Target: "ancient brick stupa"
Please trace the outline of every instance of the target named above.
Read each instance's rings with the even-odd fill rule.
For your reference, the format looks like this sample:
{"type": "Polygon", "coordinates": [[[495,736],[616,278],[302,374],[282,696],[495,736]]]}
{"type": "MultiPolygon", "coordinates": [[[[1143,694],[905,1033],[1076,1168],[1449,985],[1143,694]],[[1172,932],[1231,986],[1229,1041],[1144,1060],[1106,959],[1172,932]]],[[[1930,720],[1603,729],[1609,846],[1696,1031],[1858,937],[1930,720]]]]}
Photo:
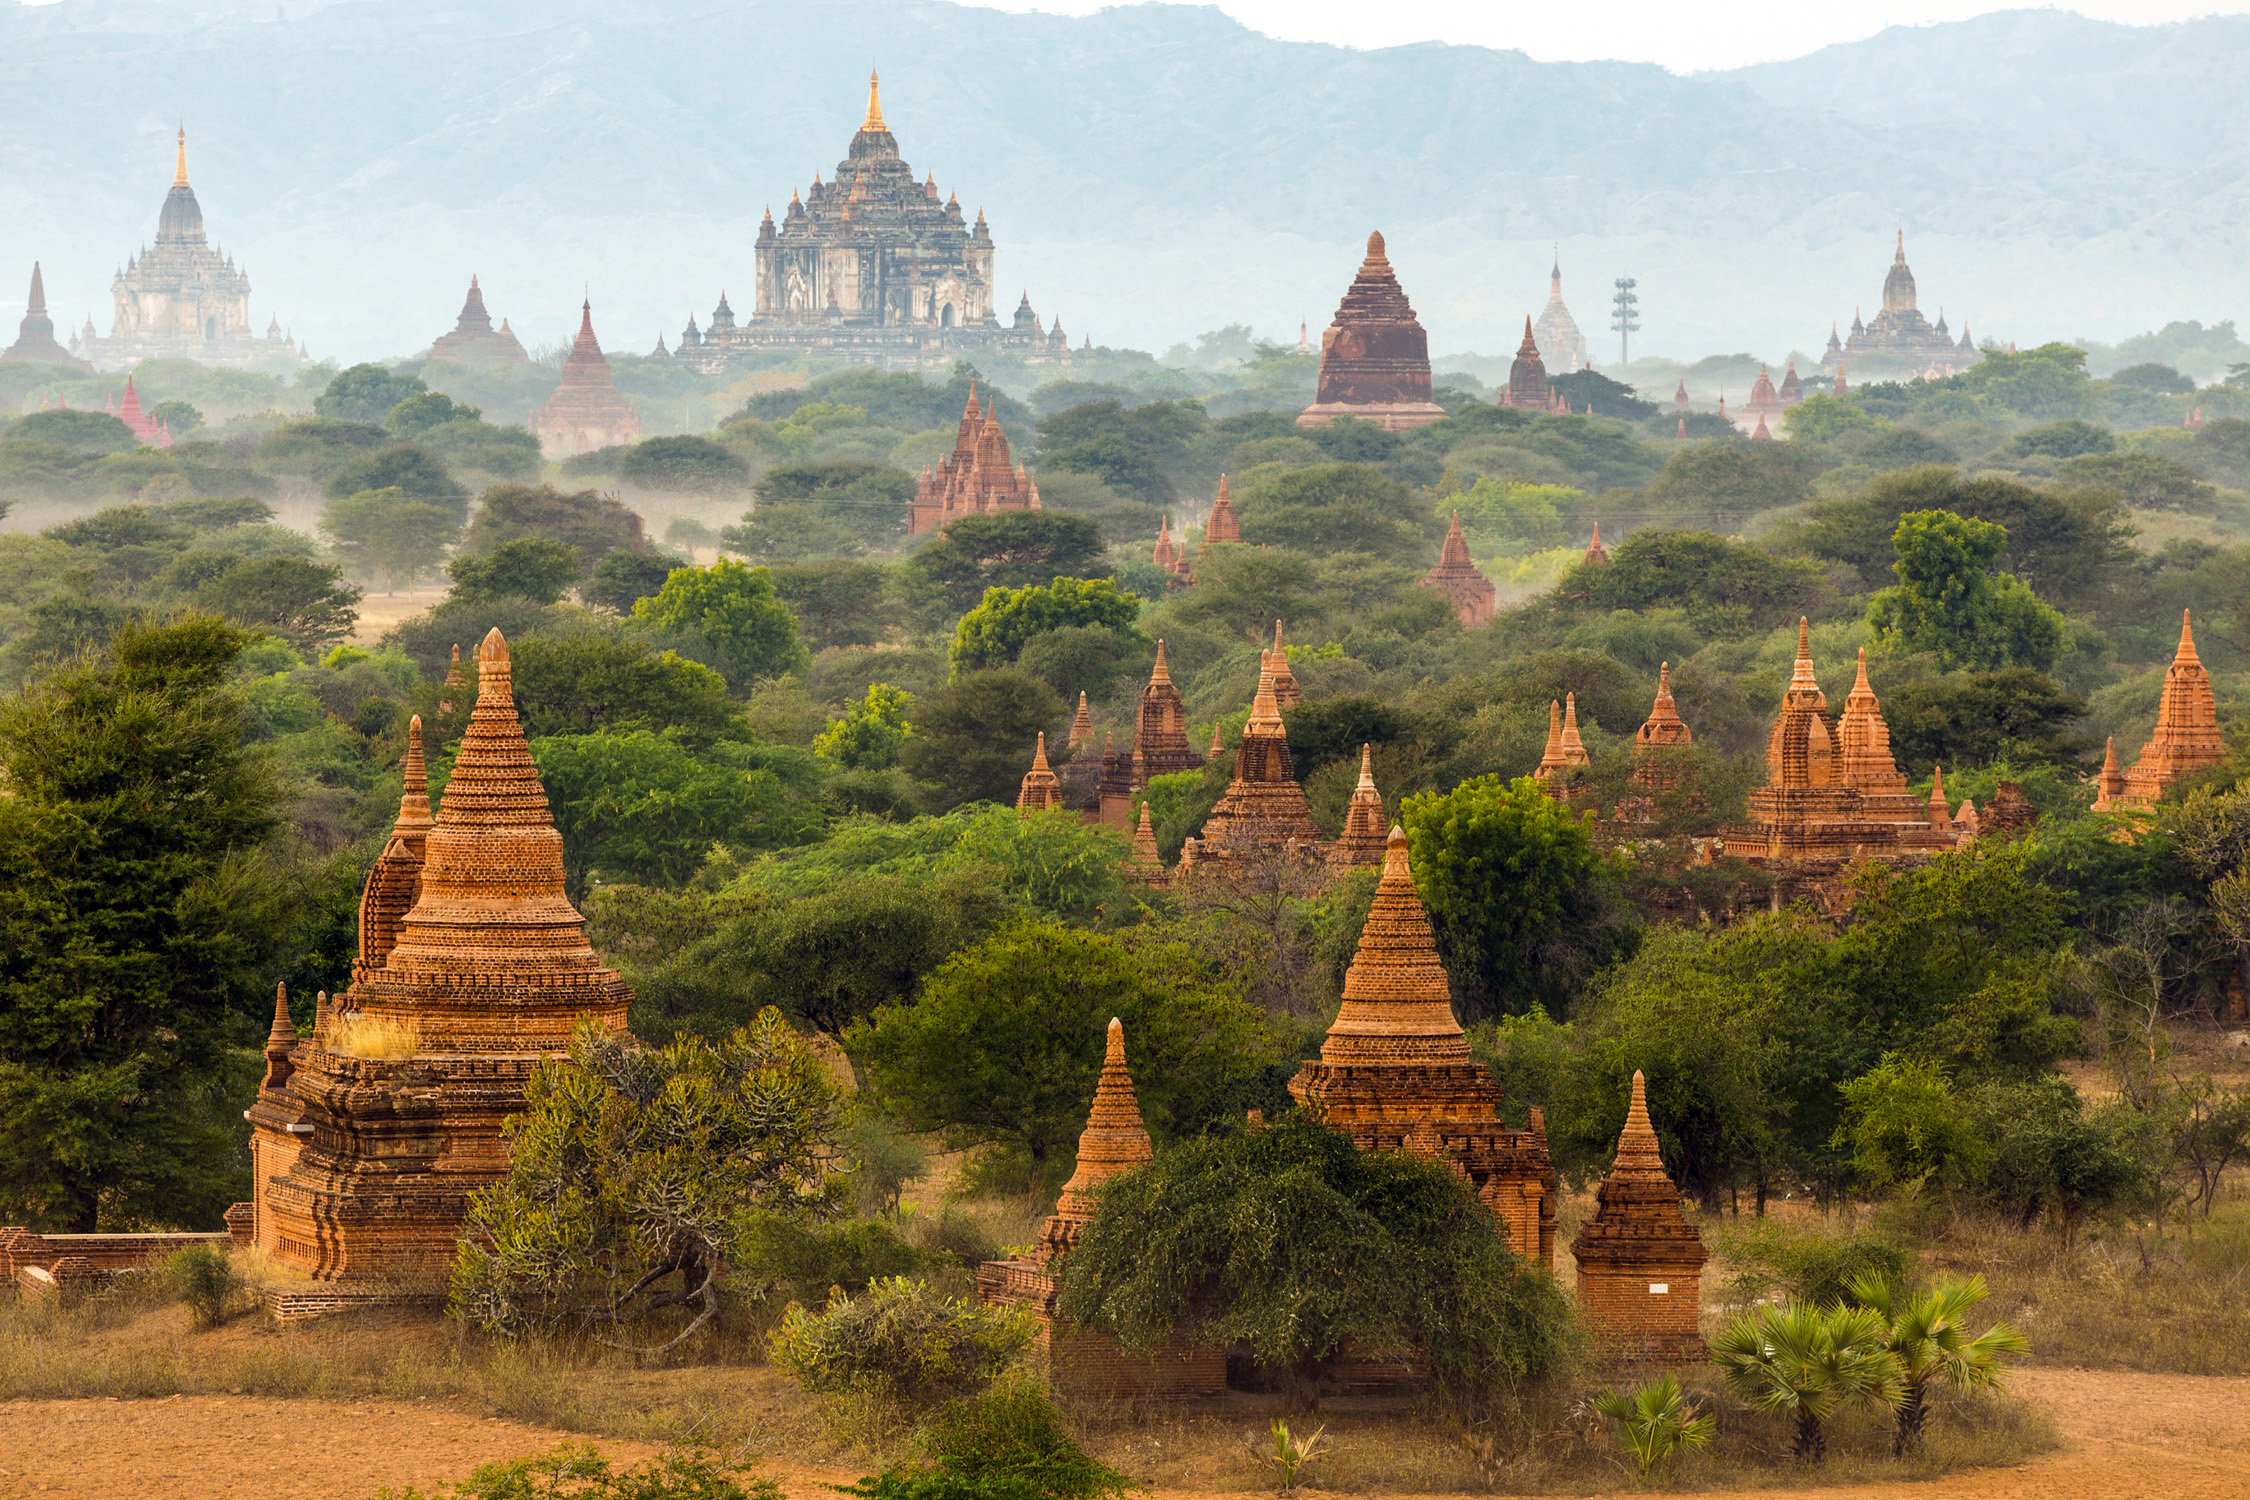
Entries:
{"type": "Polygon", "coordinates": [[[1100,789],[1100,821],[1119,828],[1131,828],[1131,798],[1147,786],[1151,777],[1201,768],[1205,762],[1187,739],[1184,703],[1169,674],[1164,641],[1159,639],[1151,677],[1141,693],[1136,708],[1134,743],[1129,751],[1105,753],[1100,789]]]}
{"type": "Polygon", "coordinates": [[[1583,1224],[1571,1246],[1578,1266],[1578,1294],[1581,1310],[1605,1353],[1612,1358],[1663,1363],[1695,1363],[1706,1355],[1699,1331],[1699,1279],[1707,1255],[1697,1233],[1681,1212],[1680,1195],[1662,1168],[1658,1141],[1647,1113],[1643,1074],[1634,1072],[1629,1109],[1612,1168],[1597,1190],[1597,1214],[1583,1224]]]}
{"type": "Polygon", "coordinates": [[[1200,561],[1204,550],[1217,545],[1240,543],[1241,539],[1239,516],[1228,495],[1226,476],[1221,473],[1215,498],[1205,524],[1204,533],[1198,547],[1196,560],[1200,561]]]}
{"type": "Polygon", "coordinates": [[[1331,865],[1340,870],[1355,866],[1381,864],[1387,847],[1387,822],[1381,795],[1372,776],[1371,745],[1363,744],[1359,778],[1347,808],[1343,826],[1329,854],[1331,865]]]}
{"type": "Polygon", "coordinates": [[[1275,700],[1273,658],[1269,653],[1236,756],[1232,781],[1203,824],[1197,845],[1197,860],[1230,858],[1251,853],[1277,853],[1293,844],[1308,855],[1318,852],[1321,832],[1313,821],[1288,748],[1280,710],[1275,700]]]}
{"type": "Polygon", "coordinates": [[[1153,888],[1161,888],[1168,885],[1170,877],[1162,863],[1160,851],[1154,832],[1149,807],[1144,801],[1140,806],[1137,826],[1133,836],[1131,865],[1136,875],[1146,884],[1153,888]]]}
{"type": "Polygon", "coordinates": [[[455,328],[434,340],[427,357],[466,369],[481,369],[510,364],[530,364],[530,358],[504,319],[495,331],[476,276],[474,274],[455,328]]]}
{"type": "Polygon", "coordinates": [[[1550,702],[1550,722],[1547,740],[1541,759],[1533,773],[1550,796],[1560,799],[1568,797],[1590,763],[1590,753],[1585,747],[1576,719],[1574,693],[1569,693],[1563,705],[1550,702]]]}
{"type": "Polygon", "coordinates": [[[256,1242],[285,1266],[319,1280],[349,1283],[401,1270],[440,1271],[450,1262],[469,1194],[506,1173],[502,1120],[522,1109],[525,1084],[540,1056],[560,1050],[581,1020],[622,1030],[631,992],[588,946],[581,917],[565,897],[562,847],[514,708],[508,646],[496,629],[478,647],[477,700],[436,817],[428,820],[417,756],[394,833],[362,899],[363,948],[350,989],[322,1014],[311,1041],[295,1043],[282,1087],[264,1087],[252,1112],[256,1242]]]}
{"type": "Polygon", "coordinates": [[[1491,619],[1496,609],[1496,589],[1476,567],[1471,557],[1455,510],[1441,549],[1441,558],[1421,581],[1446,596],[1460,624],[1470,627],[1482,625],[1491,619]]]}
{"type": "Polygon", "coordinates": [[[939,529],[961,515],[1041,509],[1037,486],[1023,464],[1013,459],[1010,447],[996,416],[996,397],[988,400],[980,413],[976,389],[972,380],[963,414],[957,423],[955,448],[935,465],[922,469],[909,512],[910,534],[919,535],[939,529]]]}
{"type": "Polygon", "coordinates": [[[1056,774],[1062,788],[1062,805],[1079,814],[1084,821],[1098,821],[1099,786],[1103,759],[1092,747],[1094,729],[1086,694],[1082,690],[1066,743],[1071,757],[1056,774]]]}
{"type": "Polygon", "coordinates": [[[2195,647],[2189,614],[2183,610],[2182,630],[2176,654],[2166,673],[2154,732],[2132,767],[2118,773],[2112,741],[2095,806],[2097,810],[2148,808],[2160,799],[2165,789],[2197,770],[2218,763],[2225,755],[2212,683],[2195,647]]]}
{"type": "Polygon", "coordinates": [[[1396,826],[1388,834],[1380,882],[1344,983],[1341,1007],[1316,1059],[1303,1064],[1288,1086],[1301,1105],[1319,1109],[1329,1124],[1349,1135],[1362,1150],[1405,1149],[1454,1160],[1501,1221],[1512,1249],[1544,1266],[1550,1264],[1555,1221],[1553,1175],[1543,1130],[1509,1130],[1496,1117],[1503,1094],[1487,1068],[1472,1057],[1451,1005],[1450,991],[1426,913],[1412,881],[1405,836],[1396,826]]]}
{"type": "Polygon", "coordinates": [[[1448,414],[1433,402],[1427,338],[1387,259],[1382,234],[1370,233],[1363,264],[1323,337],[1315,403],[1299,414],[1299,427],[1320,427],[1343,415],[1369,421],[1392,431],[1409,430],[1441,420],[1448,414]]]}
{"type": "Polygon", "coordinates": [[[1160,531],[1153,548],[1152,559],[1153,565],[1177,577],[1186,575],[1187,569],[1184,550],[1172,537],[1169,531],[1169,516],[1160,516],[1160,531]]]}
{"type": "Polygon", "coordinates": [[[92,373],[92,363],[75,357],[54,338],[54,326],[46,310],[41,266],[36,261],[31,274],[25,317],[20,321],[18,340],[0,351],[0,361],[44,364],[58,367],[57,373],[92,373]]]}
{"type": "Polygon", "coordinates": [[[1735,425],[1744,432],[1752,432],[1755,427],[1763,425],[1770,428],[1779,425],[1784,408],[1765,366],[1761,365],[1760,375],[1754,383],[1749,400],[1741,407],[1735,417],[1735,425]]]}
{"type": "Polygon", "coordinates": [[[1303,690],[1293,674],[1283,639],[1283,624],[1277,618],[1274,629],[1274,644],[1269,655],[1267,666],[1272,678],[1275,701],[1278,709],[1285,714],[1305,702],[1303,690]]]}
{"type": "Polygon", "coordinates": [[[984,1302],[1019,1305],[1037,1317],[1057,1384],[1071,1394],[1166,1399],[1218,1394],[1225,1384],[1224,1352],[1177,1341],[1144,1356],[1128,1355],[1108,1336],[1059,1322],[1056,1313],[1056,1262],[1072,1250],[1097,1212],[1102,1185],[1152,1160],[1153,1153],[1128,1068],[1123,1023],[1114,1017],[1109,1023],[1105,1055],[1073,1173],[1061,1192],[1055,1212],[1044,1222],[1036,1249],[1012,1259],[982,1263],[976,1279],[984,1302]]]}
{"type": "Polygon", "coordinates": [[[1861,792],[1861,814],[1871,820],[1911,827],[1926,821],[1895,762],[1879,701],[1869,681],[1864,647],[1857,654],[1855,681],[1836,726],[1839,780],[1861,792]]]}
{"type": "Polygon", "coordinates": [[[1648,811],[1646,799],[1664,793],[1681,784],[1686,774],[1677,751],[1693,743],[1693,731],[1679,714],[1669,683],[1669,663],[1660,663],[1660,677],[1650,714],[1634,735],[1632,785],[1641,796],[1640,812],[1648,811]]]}
{"type": "Polygon", "coordinates": [[[609,365],[592,328],[589,302],[582,304],[582,323],[561,371],[560,384],[535,414],[531,426],[549,457],[568,456],[638,442],[643,434],[639,412],[615,386],[609,365]]]}
{"type": "Polygon", "coordinates": [[[1609,554],[1601,537],[1599,521],[1597,519],[1592,526],[1591,540],[1581,559],[1582,564],[1596,564],[1609,562],[1609,554]]]}
{"type": "Polygon", "coordinates": [[[1024,816],[1061,807],[1064,800],[1063,786],[1047,761],[1043,730],[1038,736],[1033,763],[1021,781],[1017,808],[1024,816]]]}
{"type": "Polygon", "coordinates": [[[1559,409],[1559,397],[1550,384],[1542,355],[1537,344],[1531,322],[1527,315],[1523,339],[1511,364],[1508,384],[1497,394],[1496,403],[1499,407],[1553,412],[1559,409]]]}

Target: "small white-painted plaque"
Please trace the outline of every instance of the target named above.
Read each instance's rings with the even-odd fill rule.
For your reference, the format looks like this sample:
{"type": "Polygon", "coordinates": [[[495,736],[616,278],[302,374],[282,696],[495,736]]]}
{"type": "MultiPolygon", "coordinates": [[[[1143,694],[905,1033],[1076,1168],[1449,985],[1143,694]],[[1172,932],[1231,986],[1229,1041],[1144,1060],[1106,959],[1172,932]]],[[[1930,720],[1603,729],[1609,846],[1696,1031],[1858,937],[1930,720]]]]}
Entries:
{"type": "Polygon", "coordinates": [[[1665,1283],[1650,1283],[1649,1290],[1652,1295],[1663,1295],[1669,1293],[1669,1286],[1665,1283]]]}

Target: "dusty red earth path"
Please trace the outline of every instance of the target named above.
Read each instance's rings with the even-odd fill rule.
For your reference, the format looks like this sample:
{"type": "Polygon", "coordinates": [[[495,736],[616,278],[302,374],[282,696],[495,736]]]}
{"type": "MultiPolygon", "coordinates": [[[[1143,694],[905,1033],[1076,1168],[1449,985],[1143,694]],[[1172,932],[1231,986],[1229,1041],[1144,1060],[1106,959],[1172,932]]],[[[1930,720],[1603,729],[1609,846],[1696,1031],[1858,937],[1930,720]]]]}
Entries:
{"type": "MultiPolygon", "coordinates": [[[[384,1485],[431,1487],[464,1477],[479,1463],[542,1451],[572,1436],[482,1415],[450,1401],[296,1401],[254,1397],[184,1396],[145,1400],[0,1402],[0,1496],[52,1496],[64,1500],[218,1500],[254,1494],[261,1500],[364,1500],[384,1485]]],[[[2019,1371],[2019,1388],[2051,1413],[2065,1446],[2020,1466],[1967,1472],[1932,1481],[1744,1492],[1769,1500],[2067,1500],[2207,1500],[2250,1495],[2250,1379],[2050,1370],[2019,1371]]],[[[771,1461],[763,1466],[797,1500],[828,1496],[854,1473],[771,1461]]],[[[648,1457],[653,1447],[604,1439],[599,1446],[623,1463],[648,1457]]],[[[1155,1500],[1193,1500],[1200,1492],[1166,1489],[1155,1500]]]]}

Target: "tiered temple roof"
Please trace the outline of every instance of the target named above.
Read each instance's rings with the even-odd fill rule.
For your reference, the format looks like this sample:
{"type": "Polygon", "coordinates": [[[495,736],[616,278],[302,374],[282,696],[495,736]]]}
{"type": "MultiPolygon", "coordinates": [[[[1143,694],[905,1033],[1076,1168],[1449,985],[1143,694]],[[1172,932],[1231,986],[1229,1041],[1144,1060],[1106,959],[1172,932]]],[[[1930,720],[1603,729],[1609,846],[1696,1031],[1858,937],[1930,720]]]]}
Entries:
{"type": "Polygon", "coordinates": [[[955,449],[935,466],[923,468],[910,509],[910,534],[919,535],[938,529],[960,515],[1041,509],[1037,487],[1021,463],[1016,463],[996,416],[996,396],[980,411],[973,381],[957,428],[955,449]]]}
{"type": "Polygon", "coordinates": [[[1206,761],[1189,744],[1183,701],[1169,674],[1164,640],[1159,639],[1151,677],[1140,694],[1136,709],[1134,743],[1128,752],[1105,751],[1100,787],[1100,821],[1121,828],[1130,827],[1132,796],[1147,786],[1152,777],[1201,768],[1206,761]]]}
{"type": "Polygon", "coordinates": [[[2226,757],[2212,684],[2194,643],[2190,615],[2183,610],[2182,631],[2174,659],[2166,671],[2155,729],[2132,768],[2118,774],[2112,739],[2095,808],[2101,810],[2153,807],[2166,788],[2197,770],[2217,763],[2226,757]]]}
{"type": "Polygon", "coordinates": [[[579,454],[640,441],[643,429],[639,412],[615,385],[612,372],[591,325],[590,300],[582,303],[582,323],[561,371],[560,384],[541,407],[530,424],[549,457],[579,454]]]}
{"type": "Polygon", "coordinates": [[[1160,851],[1154,832],[1148,804],[1144,801],[1139,808],[1138,821],[1133,838],[1132,866],[1144,882],[1153,888],[1164,888],[1169,882],[1169,875],[1162,863],[1160,851]]]}
{"type": "Polygon", "coordinates": [[[1268,656],[1268,667],[1272,677],[1274,698],[1279,710],[1284,713],[1302,705],[1305,701],[1303,692],[1292,672],[1283,639],[1282,620],[1276,619],[1274,630],[1274,643],[1268,656]]]}
{"type": "Polygon", "coordinates": [[[19,335],[16,341],[0,352],[0,362],[35,363],[56,366],[61,371],[92,373],[91,362],[75,357],[54,338],[54,326],[46,310],[41,266],[35,261],[31,275],[25,315],[19,325],[19,335]]]}
{"type": "Polygon", "coordinates": [[[1371,745],[1363,744],[1359,779],[1348,805],[1342,829],[1330,852],[1330,863],[1338,869],[1381,863],[1387,846],[1387,820],[1381,795],[1372,776],[1371,745]]]}
{"type": "Polygon", "coordinates": [[[1476,567],[1469,553],[1456,510],[1453,514],[1438,563],[1424,576],[1423,583],[1445,594],[1461,624],[1472,628],[1489,622],[1496,609],[1496,589],[1476,567]]]}
{"type": "Polygon", "coordinates": [[[1064,793],[1062,784],[1047,762],[1043,731],[1038,734],[1034,760],[1021,782],[1017,807],[1024,816],[1064,806],[1064,793]]]}
{"type": "Polygon", "coordinates": [[[1755,427],[1766,426],[1771,437],[1771,428],[1779,425],[1784,408],[1766,367],[1761,365],[1760,374],[1753,386],[1749,400],[1740,408],[1734,419],[1737,427],[1746,432],[1754,432],[1755,427]]]}
{"type": "Polygon", "coordinates": [[[1580,1306],[1609,1356],[1669,1363],[1695,1362],[1706,1353],[1698,1329],[1700,1271],[1708,1257],[1698,1234],[1682,1213],[1679,1194],[1663,1168],[1658,1141],[1647,1111],[1644,1076],[1634,1072],[1629,1107],[1612,1168],[1597,1190],[1597,1214],[1584,1222],[1571,1247],[1577,1262],[1580,1306]]]}
{"type": "Polygon", "coordinates": [[[1669,663],[1661,663],[1659,681],[1650,714],[1634,735],[1632,784],[1643,797],[1659,795],[1680,784],[1685,773],[1671,752],[1694,743],[1692,730],[1678,712],[1669,682],[1669,663]]]}
{"type": "Polygon", "coordinates": [[[1966,331],[1957,344],[1946,331],[1942,311],[1938,324],[1930,325],[1918,309],[1916,281],[1904,258],[1903,230],[1899,232],[1893,263],[1885,278],[1882,309],[1871,322],[1863,324],[1856,310],[1850,339],[1840,347],[1832,335],[1823,363],[1840,373],[1844,355],[1861,362],[1871,359],[1894,366],[1899,374],[1944,376],[1956,373],[1983,358],[1966,331]]]}
{"type": "Polygon", "coordinates": [[[530,358],[504,319],[499,329],[494,330],[476,275],[472,280],[454,329],[434,340],[427,357],[467,369],[480,369],[509,364],[530,364],[530,358]]]}
{"type": "Polygon", "coordinates": [[[1152,561],[1155,566],[1177,576],[1187,576],[1188,572],[1184,550],[1172,537],[1169,531],[1169,516],[1160,516],[1160,532],[1153,549],[1152,561]]]}
{"type": "Polygon", "coordinates": [[[1293,843],[1309,854],[1317,851],[1321,839],[1296,775],[1274,689],[1273,657],[1269,654],[1236,757],[1232,781],[1204,823],[1197,847],[1197,859],[1224,858],[1247,852],[1278,852],[1293,843]]]}
{"type": "Polygon", "coordinates": [[[1050,1255],[1068,1252],[1095,1215],[1101,1185],[1152,1160],[1153,1152],[1126,1061],[1124,1027],[1114,1016],[1108,1026],[1104,1059],[1085,1129],[1080,1137],[1074,1172],[1061,1191],[1055,1212],[1045,1221],[1039,1241],[1050,1255]]]}
{"type": "Polygon", "coordinates": [[[1550,701],[1550,724],[1546,746],[1533,775],[1545,784],[1548,795],[1558,798],[1566,798],[1574,773],[1590,765],[1590,754],[1584,745],[1576,720],[1574,693],[1569,693],[1563,705],[1550,701]]]}
{"type": "Polygon", "coordinates": [[[1530,320],[1527,315],[1522,340],[1511,364],[1508,385],[1498,393],[1495,404],[1502,407],[1554,412],[1562,409],[1559,395],[1550,385],[1545,365],[1530,320]]]}
{"type": "Polygon", "coordinates": [[[1315,403],[1298,416],[1298,426],[1315,428],[1344,415],[1372,422],[1392,431],[1409,430],[1444,419],[1446,412],[1432,401],[1432,383],[1426,336],[1387,259],[1382,235],[1378,231],[1368,237],[1365,259],[1323,338],[1315,403]]]}

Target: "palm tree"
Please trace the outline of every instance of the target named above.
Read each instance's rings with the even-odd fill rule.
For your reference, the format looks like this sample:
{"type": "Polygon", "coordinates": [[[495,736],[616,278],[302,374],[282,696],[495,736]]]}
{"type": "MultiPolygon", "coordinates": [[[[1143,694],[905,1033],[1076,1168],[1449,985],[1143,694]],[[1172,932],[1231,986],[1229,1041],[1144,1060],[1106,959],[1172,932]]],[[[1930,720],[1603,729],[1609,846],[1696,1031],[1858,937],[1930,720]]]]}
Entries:
{"type": "Polygon", "coordinates": [[[2004,1357],[2028,1352],[2028,1339],[2007,1325],[1998,1323],[1971,1339],[1965,1326],[1968,1313],[1989,1294],[1982,1275],[1942,1279],[1921,1294],[1908,1297],[1880,1276],[1864,1275],[1847,1283],[1851,1297],[1862,1307],[1876,1314],[1888,1328],[1884,1343],[1899,1366],[1903,1395],[1897,1409],[1894,1454],[1902,1457],[1919,1448],[1928,1411],[1928,1387],[1937,1381],[1959,1391],[2001,1389],[2005,1379],[2004,1357]]]}
{"type": "Polygon", "coordinates": [[[1715,1433],[1715,1418],[1697,1413],[1684,1399],[1676,1378],[1668,1372],[1658,1380],[1623,1393],[1603,1390],[1591,1403],[1596,1412],[1618,1423],[1621,1436],[1634,1455],[1643,1475],[1658,1464],[1669,1462],[1681,1448],[1703,1448],[1715,1433]]]}
{"type": "Polygon", "coordinates": [[[1797,1423],[1793,1451],[1799,1460],[1818,1465],[1826,1455],[1825,1421],[1842,1405],[1876,1403],[1895,1406],[1904,1393],[1898,1363],[1885,1342],[1886,1324],[1870,1309],[1797,1305],[1761,1308],[1733,1318],[1712,1346],[1712,1358],[1735,1393],[1762,1410],[1793,1415],[1797,1423]]]}

